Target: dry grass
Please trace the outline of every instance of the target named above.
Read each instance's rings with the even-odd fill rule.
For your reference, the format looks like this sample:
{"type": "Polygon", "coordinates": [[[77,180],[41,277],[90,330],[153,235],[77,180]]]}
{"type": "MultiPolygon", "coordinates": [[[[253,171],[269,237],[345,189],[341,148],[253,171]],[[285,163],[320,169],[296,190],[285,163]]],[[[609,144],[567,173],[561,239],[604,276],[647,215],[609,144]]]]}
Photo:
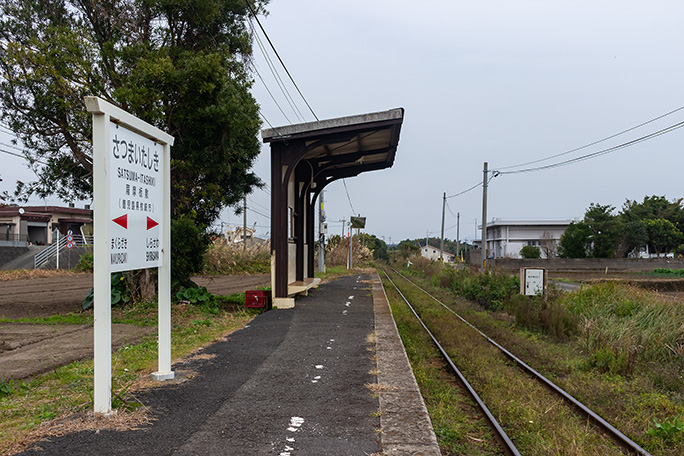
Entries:
{"type": "Polygon", "coordinates": [[[140,429],[151,422],[148,412],[142,408],[132,412],[120,413],[114,413],[110,416],[96,415],[92,413],[79,413],[42,423],[36,428],[26,434],[22,440],[15,442],[4,448],[5,454],[14,454],[27,450],[32,444],[39,443],[35,448],[40,448],[39,442],[49,437],[59,437],[76,432],[109,430],[122,431],[140,429]]]}
{"type": "Polygon", "coordinates": [[[264,273],[270,273],[271,269],[271,263],[270,247],[268,242],[255,242],[253,245],[248,242],[246,252],[242,244],[226,243],[221,244],[219,243],[212,245],[205,254],[205,268],[204,273],[208,274],[225,275],[255,274],[264,273]]]}
{"type": "Polygon", "coordinates": [[[35,270],[31,269],[29,270],[6,270],[0,271],[0,281],[20,280],[42,278],[58,277],[71,276],[88,275],[88,273],[76,272],[69,270],[45,270],[39,269],[35,270]]]}
{"type": "MultiPolygon", "coordinates": [[[[325,255],[325,262],[327,266],[345,266],[348,264],[349,254],[349,241],[347,237],[339,241],[339,243],[329,245],[325,255]]],[[[353,266],[358,267],[367,267],[373,259],[372,251],[358,242],[358,238],[355,238],[352,245],[353,261],[353,266]]]]}

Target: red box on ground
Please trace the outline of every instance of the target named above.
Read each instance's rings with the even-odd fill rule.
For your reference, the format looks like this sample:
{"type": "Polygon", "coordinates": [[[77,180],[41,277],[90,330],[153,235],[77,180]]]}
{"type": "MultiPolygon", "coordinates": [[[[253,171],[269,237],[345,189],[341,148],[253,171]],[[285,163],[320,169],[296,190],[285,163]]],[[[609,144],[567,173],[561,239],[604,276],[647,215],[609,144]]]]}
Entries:
{"type": "Polygon", "coordinates": [[[247,308],[262,308],[271,309],[271,290],[251,290],[246,292],[246,298],[245,303],[247,308]]]}

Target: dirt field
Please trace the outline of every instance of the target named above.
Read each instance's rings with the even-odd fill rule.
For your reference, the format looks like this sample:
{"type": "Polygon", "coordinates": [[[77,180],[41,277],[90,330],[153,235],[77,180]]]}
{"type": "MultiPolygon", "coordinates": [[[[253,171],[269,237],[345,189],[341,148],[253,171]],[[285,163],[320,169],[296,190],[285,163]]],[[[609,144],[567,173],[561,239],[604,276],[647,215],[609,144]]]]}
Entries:
{"type": "MultiPolygon", "coordinates": [[[[80,359],[92,357],[93,330],[91,325],[41,325],[10,322],[0,324],[0,379],[24,379],[80,359]]],[[[92,287],[93,279],[92,273],[74,275],[0,281],[0,318],[14,320],[22,318],[33,318],[81,312],[81,303],[92,287]]],[[[211,293],[225,295],[243,291],[270,284],[270,275],[248,276],[210,276],[193,278],[198,285],[205,286],[211,293]]],[[[124,344],[134,343],[156,332],[156,327],[141,327],[133,325],[112,325],[112,349],[116,350],[124,344]]]]}

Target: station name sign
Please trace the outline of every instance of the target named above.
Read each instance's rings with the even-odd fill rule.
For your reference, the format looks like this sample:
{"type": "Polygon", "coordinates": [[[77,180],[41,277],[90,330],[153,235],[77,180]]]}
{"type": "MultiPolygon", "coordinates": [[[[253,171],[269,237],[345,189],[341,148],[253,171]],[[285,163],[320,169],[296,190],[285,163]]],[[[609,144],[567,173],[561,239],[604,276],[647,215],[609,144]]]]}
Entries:
{"type": "Polygon", "coordinates": [[[161,266],[160,224],[163,216],[163,151],[163,147],[152,140],[110,121],[110,134],[111,142],[109,146],[111,173],[109,181],[110,199],[110,228],[109,253],[110,271],[115,272],[142,269],[161,266]]]}

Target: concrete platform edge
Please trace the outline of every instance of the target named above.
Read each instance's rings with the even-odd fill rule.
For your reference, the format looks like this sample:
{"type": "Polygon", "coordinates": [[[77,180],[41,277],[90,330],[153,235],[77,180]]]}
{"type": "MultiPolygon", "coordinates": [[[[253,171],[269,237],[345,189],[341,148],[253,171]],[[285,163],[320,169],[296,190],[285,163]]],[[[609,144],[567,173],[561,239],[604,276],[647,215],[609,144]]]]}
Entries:
{"type": "Polygon", "coordinates": [[[428,456],[439,456],[441,452],[424,402],[413,373],[394,321],[385,291],[377,271],[373,275],[373,296],[375,320],[375,331],[377,339],[377,359],[380,418],[381,427],[380,431],[381,447],[384,455],[391,456],[421,455],[428,456]]]}

